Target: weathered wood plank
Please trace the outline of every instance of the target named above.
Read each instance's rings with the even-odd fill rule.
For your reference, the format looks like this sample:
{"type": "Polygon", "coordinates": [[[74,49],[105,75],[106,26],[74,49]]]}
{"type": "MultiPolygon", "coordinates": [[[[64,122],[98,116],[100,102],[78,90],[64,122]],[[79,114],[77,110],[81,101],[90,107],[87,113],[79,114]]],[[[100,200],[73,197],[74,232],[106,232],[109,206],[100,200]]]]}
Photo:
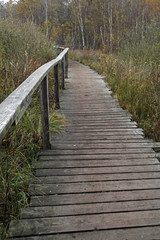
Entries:
{"type": "Polygon", "coordinates": [[[47,176],[35,178],[32,182],[32,183],[36,184],[40,184],[55,183],[53,184],[60,183],[65,183],[92,182],[98,182],[102,181],[105,182],[110,181],[129,180],[151,179],[159,179],[160,177],[160,172],[149,172],[145,173],[141,172],[143,173],[123,173],[105,174],[98,174],[80,175],[74,175],[68,176],[70,175],[64,176],[47,176]]]}
{"type": "Polygon", "coordinates": [[[59,176],[72,175],[81,175],[86,174],[84,175],[93,174],[100,174],[113,173],[111,174],[118,173],[131,173],[140,172],[138,173],[145,172],[159,172],[160,170],[160,166],[158,165],[145,165],[143,166],[126,166],[120,167],[122,166],[108,167],[94,167],[86,168],[75,168],[53,169],[37,169],[36,174],[37,178],[39,176],[51,176],[55,175],[59,176]]]}
{"type": "Polygon", "coordinates": [[[146,173],[130,173],[104,174],[97,174],[91,175],[93,174],[87,175],[74,175],[68,176],[70,175],[64,176],[47,176],[35,178],[32,182],[32,183],[37,184],[50,184],[55,183],[53,184],[60,183],[71,183],[90,182],[98,182],[102,181],[105,182],[110,181],[129,180],[151,179],[159,179],[160,177],[160,172],[148,172],[146,173]]]}
{"type": "Polygon", "coordinates": [[[121,201],[130,201],[143,200],[160,199],[160,189],[147,189],[143,190],[131,190],[127,191],[107,192],[84,193],[68,194],[63,194],[57,195],[59,194],[48,195],[36,196],[32,196],[31,201],[31,206],[49,206],[53,205],[57,206],[62,205],[80,204],[93,203],[97,203],[121,201]]]}
{"type": "Polygon", "coordinates": [[[116,108],[108,110],[102,112],[98,111],[99,112],[94,111],[90,113],[85,112],[87,113],[79,112],[80,113],[68,112],[63,111],[66,116],[70,116],[72,118],[77,117],[77,118],[86,116],[89,117],[104,117],[102,116],[106,117],[111,115],[112,116],[113,114],[113,117],[118,116],[126,116],[126,113],[123,111],[119,109],[114,109],[116,108]]]}
{"type": "Polygon", "coordinates": [[[69,133],[76,132],[80,132],[78,133],[85,132],[101,132],[110,130],[115,131],[117,130],[119,132],[121,129],[122,131],[127,129],[128,130],[136,129],[137,128],[134,124],[133,126],[125,124],[127,125],[125,126],[119,126],[121,125],[114,126],[116,125],[103,126],[103,124],[101,125],[94,127],[96,126],[83,126],[79,127],[74,125],[71,126],[73,127],[67,127],[66,132],[71,132],[69,133]]]}
{"type": "MultiPolygon", "coordinates": [[[[65,139],[61,139],[56,137],[56,140],[52,141],[52,146],[58,147],[59,145],[63,145],[64,147],[69,145],[70,145],[74,146],[73,145],[77,144],[77,145],[81,144],[79,145],[84,145],[86,146],[92,144],[96,144],[98,148],[99,143],[100,145],[102,144],[106,145],[111,143],[113,144],[120,143],[124,144],[122,143],[131,143],[135,144],[136,142],[136,144],[140,143],[141,144],[146,143],[151,144],[153,143],[145,139],[142,138],[138,139],[140,138],[126,139],[118,139],[120,138],[114,139],[100,140],[96,140],[90,139],[92,140],[85,140],[84,138],[84,141],[79,140],[75,141],[75,144],[73,142],[64,140],[65,139]]],[[[152,148],[154,148],[154,144],[153,146],[151,145],[152,148]]]]}
{"type": "MultiPolygon", "coordinates": [[[[85,132],[85,136],[93,136],[97,135],[104,136],[102,135],[116,136],[118,137],[120,135],[129,135],[133,134],[134,136],[134,134],[138,135],[139,134],[143,134],[143,133],[142,129],[137,129],[139,128],[133,129],[127,129],[123,128],[125,129],[103,129],[101,132],[99,129],[94,131],[95,132],[91,131],[90,132],[86,130],[85,132]]],[[[82,133],[77,131],[69,131],[69,133],[71,132],[74,138],[74,136],[82,135],[82,133]]]]}
{"type": "Polygon", "coordinates": [[[107,128],[101,129],[88,129],[90,128],[84,129],[66,129],[66,132],[70,134],[73,134],[73,136],[77,134],[82,135],[80,134],[85,133],[86,137],[88,135],[96,135],[94,134],[102,135],[100,134],[105,135],[118,135],[119,133],[122,134],[124,133],[124,135],[127,134],[137,133],[138,134],[143,134],[143,130],[142,129],[132,128],[122,128],[124,127],[119,128],[113,127],[115,128],[111,128],[105,129],[107,128]]]}
{"type": "MultiPolygon", "coordinates": [[[[68,125],[67,128],[68,129],[76,128],[78,129],[82,129],[86,128],[95,129],[95,128],[99,129],[110,128],[108,127],[113,128],[128,128],[137,127],[137,126],[134,122],[120,121],[115,121],[111,123],[101,122],[97,123],[97,122],[94,123],[90,122],[92,123],[87,122],[89,123],[84,123],[82,122],[81,124],[75,123],[70,123],[69,127],[68,125]]],[[[67,118],[66,122],[69,123],[69,121],[67,118]]]]}
{"type": "Polygon", "coordinates": [[[129,212],[125,213],[101,214],[94,215],[76,216],[48,218],[28,219],[30,220],[22,219],[18,222],[12,221],[10,228],[10,235],[11,233],[15,236],[26,236],[37,235],[67,232],[88,231],[107,229],[113,229],[137,227],[160,226],[160,210],[150,211],[129,212]]]}
{"type": "Polygon", "coordinates": [[[50,140],[49,119],[49,101],[48,84],[48,76],[46,76],[41,83],[40,88],[41,107],[41,111],[42,125],[42,133],[43,145],[44,149],[50,149],[51,147],[50,140]]]}
{"type": "Polygon", "coordinates": [[[150,148],[127,148],[129,149],[123,148],[121,149],[119,148],[115,149],[76,149],[70,150],[66,149],[54,150],[48,150],[46,154],[47,155],[57,156],[66,155],[85,155],[99,155],[115,154],[121,154],[138,153],[154,153],[154,151],[150,148]]]}
{"type": "Polygon", "coordinates": [[[156,157],[156,153],[122,153],[113,153],[105,155],[53,155],[49,153],[48,154],[45,152],[41,152],[40,155],[40,159],[43,160],[51,160],[54,158],[54,160],[93,160],[101,160],[122,159],[122,160],[129,159],[137,158],[140,159],[154,158],[156,157]]]}
{"type": "Polygon", "coordinates": [[[129,228],[123,229],[105,230],[101,231],[99,230],[95,230],[88,232],[83,232],[59,234],[54,234],[48,235],[19,238],[14,238],[14,240],[62,240],[85,240],[83,239],[92,240],[118,240],[136,240],[134,239],[141,240],[159,240],[160,232],[160,228],[159,226],[155,226],[153,227],[129,228]]]}
{"type": "Polygon", "coordinates": [[[54,66],[54,93],[55,105],[55,109],[59,109],[60,108],[59,95],[59,73],[58,75],[59,64],[58,64],[54,66]]]}
{"type": "Polygon", "coordinates": [[[134,239],[145,240],[158,239],[159,235],[160,235],[159,231],[159,227],[144,227],[146,228],[127,229],[122,230],[98,231],[87,232],[79,233],[60,234],[58,235],[48,235],[35,237],[15,238],[13,239],[18,240],[18,239],[22,240],[26,239],[27,240],[51,240],[51,239],[58,240],[69,240],[73,239],[78,240],[85,240],[83,239],[92,240],[103,240],[107,238],[107,240],[124,240],[127,236],[127,240],[136,240],[134,239]]]}
{"type": "Polygon", "coordinates": [[[73,168],[92,167],[106,167],[113,166],[111,167],[118,166],[123,166],[148,165],[152,165],[157,164],[159,163],[157,159],[142,159],[142,161],[139,160],[141,159],[137,159],[119,160],[99,160],[101,161],[93,160],[71,160],[73,161],[69,160],[62,161],[64,160],[59,161],[55,161],[53,157],[53,160],[48,160],[47,157],[45,161],[42,161],[42,160],[35,164],[35,166],[37,169],[41,169],[54,168],[54,169],[59,168],[73,168]]]}
{"type": "MultiPolygon", "coordinates": [[[[124,140],[139,139],[143,139],[143,136],[139,134],[138,136],[135,132],[134,136],[132,133],[132,135],[128,134],[120,134],[116,136],[116,133],[115,135],[111,134],[113,135],[104,135],[96,134],[96,137],[95,134],[89,135],[87,136],[83,134],[79,135],[75,135],[71,136],[70,134],[66,135],[68,134],[63,134],[63,140],[65,141],[67,141],[65,140],[74,142],[79,141],[86,141],[84,140],[92,141],[97,140],[95,141],[100,140],[124,140]]],[[[57,140],[61,139],[58,135],[55,140],[55,141],[59,141],[57,140]]]]}
{"type": "Polygon", "coordinates": [[[68,54],[66,54],[65,57],[65,78],[68,78],[68,54]]]}
{"type": "Polygon", "coordinates": [[[160,179],[147,179],[143,180],[131,180],[125,181],[127,180],[122,181],[104,182],[89,182],[83,183],[85,182],[80,183],[76,183],[56,184],[39,184],[33,185],[33,183],[30,187],[30,191],[32,195],[39,195],[48,194],[46,195],[56,194],[83,193],[96,192],[117,191],[135,190],[150,189],[159,189],[160,187],[160,179]]]}
{"type": "Polygon", "coordinates": [[[65,89],[65,80],[64,82],[65,78],[65,59],[63,58],[61,62],[61,76],[62,74],[61,79],[61,88],[64,89],[65,89]]]}
{"type": "Polygon", "coordinates": [[[129,120],[131,119],[124,116],[121,116],[121,114],[107,114],[104,116],[98,116],[100,115],[94,116],[88,116],[86,115],[84,120],[84,116],[76,116],[74,117],[73,115],[71,119],[77,122],[81,121],[86,122],[90,121],[94,121],[94,122],[99,120],[100,121],[115,120],[119,121],[117,120],[120,118],[125,120],[129,120]]]}
{"type": "Polygon", "coordinates": [[[125,143],[121,142],[122,143],[117,143],[116,141],[108,142],[106,140],[106,143],[101,143],[101,142],[98,144],[94,142],[85,143],[73,144],[69,143],[63,144],[57,144],[53,146],[52,150],[56,150],[60,149],[64,150],[70,150],[75,149],[73,150],[84,149],[115,149],[115,148],[119,149],[130,148],[128,149],[135,148],[154,148],[158,147],[158,145],[154,145],[154,143],[144,142],[135,143],[131,143],[127,141],[125,143]]]}
{"type": "Polygon", "coordinates": [[[28,209],[23,209],[21,217],[23,219],[30,219],[41,218],[50,217],[65,216],[86,215],[90,214],[111,213],[138,211],[149,210],[160,210],[160,203],[159,205],[160,200],[156,200],[150,200],[136,201],[122,202],[102,203],[87,204],[75,205],[76,206],[71,205],[59,206],[31,207],[28,209]]]}
{"type": "Polygon", "coordinates": [[[64,155],[97,155],[105,155],[114,153],[118,154],[133,153],[154,153],[154,151],[150,148],[127,148],[129,149],[124,148],[120,149],[121,148],[113,149],[96,149],[92,148],[94,149],[73,149],[69,150],[69,149],[50,150],[50,152],[48,152],[48,155],[59,155],[57,156],[64,155]]]}

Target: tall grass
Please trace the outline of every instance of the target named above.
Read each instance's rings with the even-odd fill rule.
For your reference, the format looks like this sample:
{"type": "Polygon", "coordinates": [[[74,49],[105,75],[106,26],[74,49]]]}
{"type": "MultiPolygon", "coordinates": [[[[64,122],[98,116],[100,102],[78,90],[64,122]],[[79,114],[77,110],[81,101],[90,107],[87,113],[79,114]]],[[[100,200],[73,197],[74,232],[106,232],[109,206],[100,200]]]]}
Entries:
{"type": "MultiPolygon", "coordinates": [[[[0,239],[5,239],[6,235],[6,231],[10,220],[18,217],[20,213],[21,207],[27,206],[29,202],[28,186],[33,176],[31,164],[37,159],[37,153],[42,146],[41,131],[41,115],[39,93],[38,89],[34,94],[31,105],[27,110],[25,114],[17,126],[12,127],[0,146],[0,235],[1,235],[0,239]]],[[[53,43],[48,40],[45,35],[41,33],[39,29],[34,25],[29,23],[23,24],[8,19],[4,21],[0,21],[0,79],[1,77],[0,86],[1,90],[0,93],[0,102],[4,100],[22,81],[41,65],[50,60],[55,58],[56,54],[53,47],[53,43]]],[[[50,105],[51,109],[51,130],[58,132],[64,130],[63,118],[54,113],[53,98],[54,98],[53,91],[53,72],[50,73],[49,80],[49,87],[51,91],[50,97],[51,101],[50,105]]]]}
{"type": "Polygon", "coordinates": [[[87,51],[79,52],[81,51],[73,51],[71,54],[71,58],[79,61],[95,69],[101,74],[105,75],[108,82],[112,89],[113,93],[118,99],[122,107],[129,110],[132,115],[134,120],[138,122],[139,126],[144,129],[145,136],[153,139],[156,141],[160,141],[160,41],[159,43],[160,34],[157,24],[154,22],[147,27],[143,38],[137,36],[130,33],[123,43],[123,46],[119,52],[114,54],[109,54],[107,55],[99,52],[87,51]]]}
{"type": "Polygon", "coordinates": [[[37,68],[44,63],[54,58],[55,57],[55,53],[53,49],[53,43],[50,42],[45,35],[41,33],[39,29],[33,24],[29,23],[21,24],[23,23],[7,19],[8,20],[0,21],[0,76],[1,80],[0,82],[0,86],[2,90],[0,93],[0,102],[7,96],[29,75],[37,68]]]}

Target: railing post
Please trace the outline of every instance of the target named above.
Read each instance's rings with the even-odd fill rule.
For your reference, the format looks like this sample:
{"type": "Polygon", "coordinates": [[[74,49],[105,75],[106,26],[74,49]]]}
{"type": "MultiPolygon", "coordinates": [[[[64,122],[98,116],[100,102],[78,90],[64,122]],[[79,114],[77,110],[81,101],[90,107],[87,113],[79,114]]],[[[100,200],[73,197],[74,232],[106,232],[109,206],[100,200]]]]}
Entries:
{"type": "Polygon", "coordinates": [[[65,56],[65,78],[68,78],[68,51],[65,56]]]}
{"type": "Polygon", "coordinates": [[[44,149],[49,149],[51,148],[49,136],[49,103],[48,86],[48,76],[46,76],[41,83],[40,88],[41,107],[41,111],[42,125],[42,133],[43,145],[44,149]]]}
{"type": "Polygon", "coordinates": [[[59,69],[58,65],[58,64],[54,66],[54,90],[55,104],[55,109],[59,109],[60,108],[59,99],[59,81],[58,77],[59,79],[58,74],[58,67],[59,69]]]}
{"type": "Polygon", "coordinates": [[[65,89],[64,78],[65,80],[64,71],[65,73],[64,66],[64,57],[61,62],[61,70],[62,74],[61,87],[63,89],[65,89]]]}

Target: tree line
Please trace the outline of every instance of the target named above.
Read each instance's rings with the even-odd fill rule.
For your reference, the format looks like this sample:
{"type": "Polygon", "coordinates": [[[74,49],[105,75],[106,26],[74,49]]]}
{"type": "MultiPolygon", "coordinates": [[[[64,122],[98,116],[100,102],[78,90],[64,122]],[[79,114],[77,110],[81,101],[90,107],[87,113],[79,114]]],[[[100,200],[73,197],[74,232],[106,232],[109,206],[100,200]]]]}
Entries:
{"type": "Polygon", "coordinates": [[[128,33],[143,39],[145,35],[145,30],[147,25],[154,21],[155,23],[160,21],[160,0],[20,0],[15,4],[13,0],[10,0],[11,1],[4,6],[2,3],[0,7],[1,11],[1,18],[12,17],[20,19],[24,22],[28,21],[32,22],[41,27],[42,31],[44,31],[49,38],[54,40],[57,44],[64,45],[68,45],[73,48],[90,49],[100,49],[106,52],[112,52],[119,48],[123,43],[124,39],[128,38],[128,33]]]}

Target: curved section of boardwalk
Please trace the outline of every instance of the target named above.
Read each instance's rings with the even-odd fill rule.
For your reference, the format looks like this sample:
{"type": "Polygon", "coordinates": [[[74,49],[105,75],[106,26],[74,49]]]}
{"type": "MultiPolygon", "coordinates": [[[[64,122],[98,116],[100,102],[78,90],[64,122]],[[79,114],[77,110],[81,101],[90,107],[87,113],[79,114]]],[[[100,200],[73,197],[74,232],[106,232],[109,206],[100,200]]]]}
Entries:
{"type": "Polygon", "coordinates": [[[61,104],[63,112],[67,118],[68,125],[67,130],[63,135],[56,137],[53,134],[52,150],[42,152],[39,158],[40,160],[37,165],[36,178],[31,186],[32,199],[30,207],[22,211],[22,215],[20,220],[11,222],[10,231],[13,235],[12,239],[41,240],[69,240],[73,239],[80,240],[156,240],[160,239],[160,166],[158,161],[152,148],[153,144],[144,139],[142,130],[137,128],[136,123],[131,121],[130,115],[125,111],[121,109],[117,103],[111,96],[109,89],[105,87],[105,83],[97,73],[87,67],[75,62],[70,62],[70,77],[67,81],[66,87],[61,104]]]}

